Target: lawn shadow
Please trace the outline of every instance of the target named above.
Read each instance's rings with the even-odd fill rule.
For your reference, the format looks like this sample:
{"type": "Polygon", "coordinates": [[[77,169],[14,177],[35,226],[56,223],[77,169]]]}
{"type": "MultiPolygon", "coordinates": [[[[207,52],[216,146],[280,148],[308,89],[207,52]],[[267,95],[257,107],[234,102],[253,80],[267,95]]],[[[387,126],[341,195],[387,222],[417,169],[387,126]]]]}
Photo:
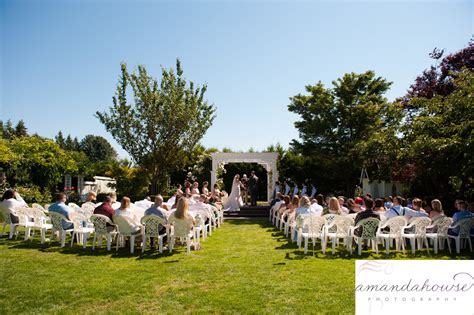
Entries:
{"type": "MultiPolygon", "coordinates": [[[[120,247],[117,252],[114,245],[109,252],[104,243],[102,247],[97,247],[97,245],[93,251],[91,245],[88,245],[85,249],[80,245],[75,242],[71,248],[70,243],[70,237],[66,242],[65,246],[62,249],[58,240],[47,241],[42,244],[37,239],[25,241],[22,239],[8,239],[8,236],[0,237],[0,246],[6,246],[10,249],[31,250],[37,250],[46,253],[58,253],[67,255],[86,256],[96,257],[101,256],[108,256],[112,258],[134,258],[138,260],[149,259],[160,259],[164,258],[185,252],[186,250],[184,246],[175,246],[172,253],[165,247],[160,254],[158,249],[146,249],[143,254],[140,246],[136,246],[133,254],[129,252],[129,247],[120,247]]],[[[172,262],[176,262],[179,260],[171,261],[172,262]]]]}
{"type": "Polygon", "coordinates": [[[379,254],[371,250],[363,249],[359,256],[357,245],[353,244],[351,255],[341,243],[337,248],[333,256],[332,251],[331,242],[323,255],[321,248],[321,244],[319,241],[313,250],[311,242],[308,245],[308,250],[305,256],[303,248],[298,248],[297,242],[292,242],[290,238],[285,236],[283,232],[269,222],[267,218],[256,218],[252,219],[230,221],[229,223],[238,225],[249,224],[257,224],[268,233],[271,238],[277,242],[282,243],[281,245],[275,247],[275,250],[293,251],[285,254],[285,259],[292,260],[298,260],[312,258],[312,257],[331,260],[334,259],[346,259],[344,260],[358,259],[424,259],[428,258],[433,259],[441,258],[460,259],[474,259],[474,253],[470,252],[468,247],[462,250],[460,254],[456,254],[453,248],[451,253],[446,249],[437,253],[439,254],[434,254],[432,247],[429,252],[425,249],[421,250],[416,250],[415,254],[412,254],[411,249],[408,244],[404,252],[391,250],[387,255],[384,248],[379,244],[379,254]]]}

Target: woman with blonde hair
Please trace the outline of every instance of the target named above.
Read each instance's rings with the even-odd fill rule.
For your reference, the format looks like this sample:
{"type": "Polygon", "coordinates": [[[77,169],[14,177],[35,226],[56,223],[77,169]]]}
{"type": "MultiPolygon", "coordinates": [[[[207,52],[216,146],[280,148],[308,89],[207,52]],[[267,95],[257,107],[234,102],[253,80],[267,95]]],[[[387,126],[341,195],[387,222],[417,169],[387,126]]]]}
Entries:
{"type": "Polygon", "coordinates": [[[334,214],[341,215],[342,213],[340,205],[338,200],[336,197],[332,197],[329,199],[328,206],[328,207],[323,210],[322,215],[330,214],[334,214]]]}
{"type": "Polygon", "coordinates": [[[439,199],[435,199],[431,201],[431,206],[432,208],[429,214],[429,216],[432,220],[433,222],[437,219],[444,216],[444,212],[442,208],[442,204],[440,200],[439,199]]]}
{"type": "Polygon", "coordinates": [[[173,212],[169,218],[168,221],[171,225],[178,223],[180,225],[184,225],[190,228],[194,225],[195,222],[193,218],[189,213],[189,199],[187,198],[180,198],[177,203],[176,211],[173,212]]]}
{"type": "Polygon", "coordinates": [[[123,216],[132,219],[135,224],[138,224],[138,221],[136,217],[132,211],[131,210],[131,203],[130,198],[126,197],[123,197],[121,201],[121,203],[120,207],[116,210],[115,211],[114,217],[123,216]]]}

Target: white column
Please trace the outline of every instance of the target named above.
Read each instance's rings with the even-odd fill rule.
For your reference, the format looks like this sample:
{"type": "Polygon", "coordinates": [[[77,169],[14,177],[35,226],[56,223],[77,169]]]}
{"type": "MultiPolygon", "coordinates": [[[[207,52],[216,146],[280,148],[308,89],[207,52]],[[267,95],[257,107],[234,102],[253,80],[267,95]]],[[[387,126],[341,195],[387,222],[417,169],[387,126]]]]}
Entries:
{"type": "Polygon", "coordinates": [[[216,182],[217,182],[216,172],[217,171],[213,170],[209,172],[211,172],[211,192],[212,190],[213,189],[216,182]]]}

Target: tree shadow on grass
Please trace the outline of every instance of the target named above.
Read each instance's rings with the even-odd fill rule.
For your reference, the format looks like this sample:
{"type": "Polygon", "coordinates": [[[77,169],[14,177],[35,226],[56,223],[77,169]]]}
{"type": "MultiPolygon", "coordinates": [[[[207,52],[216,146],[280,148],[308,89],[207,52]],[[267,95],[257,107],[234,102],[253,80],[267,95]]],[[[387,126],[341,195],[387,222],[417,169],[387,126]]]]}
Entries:
{"type": "Polygon", "coordinates": [[[404,252],[391,250],[387,255],[384,248],[379,245],[379,254],[371,250],[363,249],[359,257],[357,245],[353,246],[351,255],[341,244],[337,247],[334,256],[332,252],[331,242],[323,255],[320,242],[318,242],[314,249],[311,243],[308,246],[307,254],[305,256],[303,248],[299,249],[295,241],[294,244],[284,233],[265,218],[255,218],[246,220],[232,221],[231,224],[243,225],[244,224],[256,224],[263,228],[276,242],[283,243],[275,248],[275,250],[293,251],[285,254],[285,259],[296,260],[314,258],[326,259],[330,260],[335,259],[344,259],[348,260],[357,259],[448,259],[474,259],[474,253],[470,252],[468,247],[463,250],[457,255],[453,249],[451,253],[446,249],[434,254],[432,247],[429,251],[425,250],[416,250],[415,254],[412,254],[411,249],[408,244],[404,252]]]}
{"type": "MultiPolygon", "coordinates": [[[[184,246],[176,246],[173,251],[171,254],[168,249],[164,248],[163,253],[159,253],[159,249],[146,249],[144,253],[141,252],[141,247],[136,246],[133,254],[129,252],[129,247],[120,247],[117,252],[114,245],[109,252],[103,243],[103,247],[96,247],[93,251],[91,245],[88,245],[85,249],[80,245],[74,243],[72,247],[70,245],[70,238],[66,242],[65,246],[61,249],[59,241],[55,240],[42,244],[37,240],[32,240],[24,241],[23,239],[11,240],[6,237],[0,237],[0,246],[6,246],[10,249],[23,249],[30,250],[35,249],[41,252],[48,253],[57,253],[69,255],[98,257],[99,256],[115,258],[134,258],[138,260],[149,259],[160,259],[164,258],[185,252],[186,250],[184,246]]],[[[177,260],[169,262],[177,262],[177,260]]]]}

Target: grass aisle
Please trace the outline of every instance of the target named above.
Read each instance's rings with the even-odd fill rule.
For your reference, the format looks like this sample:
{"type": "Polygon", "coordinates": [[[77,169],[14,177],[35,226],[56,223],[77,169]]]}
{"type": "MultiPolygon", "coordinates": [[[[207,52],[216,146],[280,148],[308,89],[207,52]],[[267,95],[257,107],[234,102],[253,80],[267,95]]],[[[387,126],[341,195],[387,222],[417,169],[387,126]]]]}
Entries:
{"type": "MultiPolygon", "coordinates": [[[[92,251],[90,246],[85,250],[77,245],[60,249],[58,242],[42,246],[38,240],[30,242],[8,240],[4,237],[0,239],[0,313],[36,312],[85,313],[192,312],[221,312],[282,313],[321,312],[354,313],[354,260],[342,249],[334,255],[322,255],[319,249],[306,256],[264,220],[227,220],[222,228],[217,230],[202,246],[201,250],[186,254],[181,246],[172,255],[165,253],[160,255],[157,251],[147,251],[142,256],[139,252],[131,256],[126,249],[108,252],[104,249],[92,251]]],[[[371,258],[385,258],[385,255],[372,255],[371,258]]],[[[399,254],[389,258],[410,257],[399,254]]],[[[416,258],[431,258],[424,254],[416,258]]],[[[450,259],[447,255],[436,259],[450,259]]],[[[461,258],[473,258],[466,255],[461,258]]]]}

